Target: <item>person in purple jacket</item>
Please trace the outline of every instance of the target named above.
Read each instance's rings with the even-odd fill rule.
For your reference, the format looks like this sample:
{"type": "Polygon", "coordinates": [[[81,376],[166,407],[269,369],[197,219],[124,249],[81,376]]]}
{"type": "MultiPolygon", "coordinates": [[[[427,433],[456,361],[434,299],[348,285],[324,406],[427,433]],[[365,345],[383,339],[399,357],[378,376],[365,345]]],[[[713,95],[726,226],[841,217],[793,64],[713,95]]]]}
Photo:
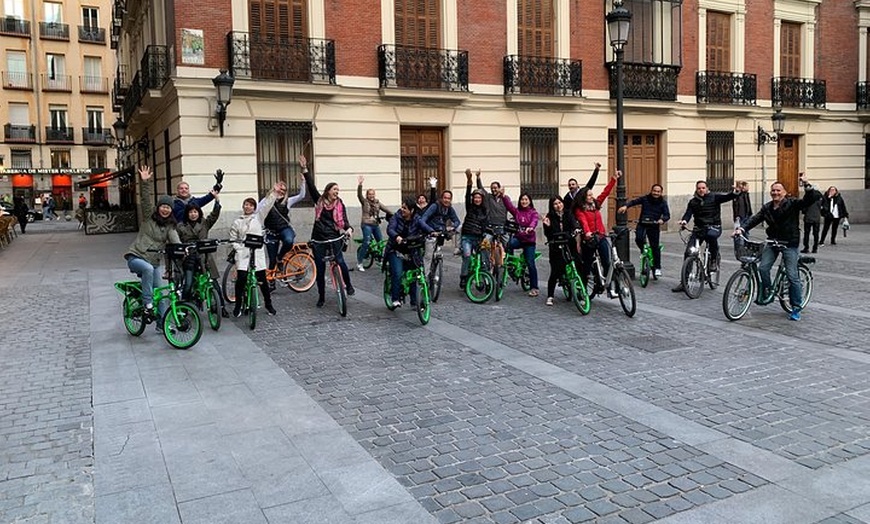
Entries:
{"type": "Polygon", "coordinates": [[[536,230],[539,216],[528,193],[522,193],[518,200],[518,206],[514,205],[507,196],[503,197],[506,209],[514,218],[518,226],[518,232],[511,240],[507,248],[511,255],[517,249],[522,249],[524,258],[528,266],[531,286],[528,296],[535,297],[539,296],[538,277],[535,260],[536,244],[536,230]]]}

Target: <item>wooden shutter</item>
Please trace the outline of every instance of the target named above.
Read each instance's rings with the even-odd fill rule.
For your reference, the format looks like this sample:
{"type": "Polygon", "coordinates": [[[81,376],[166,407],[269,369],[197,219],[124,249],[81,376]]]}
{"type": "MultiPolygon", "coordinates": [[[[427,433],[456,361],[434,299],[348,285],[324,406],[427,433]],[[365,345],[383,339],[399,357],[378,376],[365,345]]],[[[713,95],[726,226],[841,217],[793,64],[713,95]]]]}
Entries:
{"type": "Polygon", "coordinates": [[[731,18],[729,14],[712,11],[708,11],[707,18],[706,68],[708,71],[729,72],[731,69],[731,51],[730,46],[731,36],[730,32],[731,26],[731,18]]]}
{"type": "Polygon", "coordinates": [[[249,19],[251,74],[254,79],[267,79],[305,81],[310,81],[310,55],[308,47],[307,8],[307,0],[249,0],[249,19]]]}
{"type": "Polygon", "coordinates": [[[441,48],[440,31],[440,0],[396,0],[395,7],[395,40],[397,45],[427,48],[441,48]]]}
{"type": "Polygon", "coordinates": [[[801,25],[797,23],[784,22],[781,24],[780,53],[780,77],[801,78],[801,25]]]}
{"type": "Polygon", "coordinates": [[[521,56],[554,57],[554,12],[552,0],[517,0],[518,33],[518,51],[521,56]]]}
{"type": "Polygon", "coordinates": [[[295,40],[307,38],[307,0],[249,0],[249,27],[250,33],[269,37],[281,42],[286,42],[291,39],[295,40]]]}

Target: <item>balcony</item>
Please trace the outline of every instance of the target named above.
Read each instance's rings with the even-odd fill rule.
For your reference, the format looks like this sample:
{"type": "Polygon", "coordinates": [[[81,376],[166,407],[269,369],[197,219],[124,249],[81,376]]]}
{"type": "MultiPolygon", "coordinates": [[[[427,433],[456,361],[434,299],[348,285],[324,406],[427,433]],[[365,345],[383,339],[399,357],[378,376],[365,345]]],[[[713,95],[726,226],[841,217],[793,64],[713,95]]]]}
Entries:
{"type": "MultiPolygon", "coordinates": [[[[624,98],[661,101],[676,101],[677,95],[677,80],[682,66],[661,64],[631,63],[623,62],[624,84],[623,94],[624,98]]],[[[610,98],[616,98],[616,62],[608,62],[610,94],[610,98]]]]}
{"type": "Polygon", "coordinates": [[[116,71],[116,75],[114,79],[113,94],[112,92],[113,108],[113,112],[119,112],[121,109],[129,87],[127,79],[127,69],[126,65],[119,65],[116,71]]]}
{"type": "Polygon", "coordinates": [[[113,144],[112,128],[94,128],[82,127],[83,144],[88,145],[98,145],[109,146],[113,144]]]}
{"type": "Polygon", "coordinates": [[[7,123],[4,127],[4,140],[8,143],[36,143],[36,125],[18,125],[7,123]]]}
{"type": "Polygon", "coordinates": [[[103,28],[79,25],[78,28],[78,38],[79,42],[88,43],[92,43],[101,45],[105,45],[106,41],[106,30],[103,28]]]}
{"type": "Polygon", "coordinates": [[[562,96],[582,96],[582,62],[565,59],[545,57],[510,55],[504,57],[503,66],[504,95],[526,94],[533,95],[562,96]]]}
{"type": "Polygon", "coordinates": [[[69,26],[68,24],[53,22],[39,22],[40,36],[42,39],[55,40],[69,41],[69,26]]]}
{"type": "Polygon", "coordinates": [[[72,92],[71,79],[70,75],[56,75],[45,73],[41,74],[42,80],[42,91],[61,92],[72,92]]]}
{"type": "Polygon", "coordinates": [[[757,76],[753,74],[710,71],[699,71],[696,76],[696,101],[700,104],[756,105],[757,97],[757,76]]]}
{"type": "Polygon", "coordinates": [[[87,94],[109,94],[108,79],[104,77],[92,76],[80,76],[80,93],[87,94]]]}
{"type": "Polygon", "coordinates": [[[4,71],[2,74],[2,84],[4,89],[33,91],[33,82],[31,73],[4,71]]]}
{"type": "Polygon", "coordinates": [[[13,17],[4,17],[0,22],[0,35],[9,36],[17,36],[29,38],[31,33],[30,21],[20,19],[13,17]]]}
{"type": "Polygon", "coordinates": [[[57,128],[49,126],[45,128],[45,143],[74,143],[74,129],[71,127],[61,127],[57,128]]]}
{"type": "Polygon", "coordinates": [[[870,109],[870,82],[863,81],[865,82],[856,82],[856,100],[857,110],[866,110],[870,109]]]}
{"type": "Polygon", "coordinates": [[[468,92],[468,51],[427,48],[396,45],[379,45],[378,50],[378,65],[380,88],[392,88],[457,92],[468,92]]]}
{"type": "Polygon", "coordinates": [[[170,65],[168,47],[160,45],[150,45],[146,49],[140,62],[140,69],[135,75],[123,97],[122,109],[124,121],[128,120],[139,106],[149,90],[160,90],[169,79],[170,65]]]}
{"type": "Polygon", "coordinates": [[[772,83],[772,102],[774,106],[797,108],[824,109],[826,105],[826,84],[824,80],[809,79],[789,77],[775,77],[772,83]]]}
{"type": "Polygon", "coordinates": [[[280,38],[276,36],[253,34],[242,32],[231,32],[227,35],[229,55],[230,74],[236,78],[298,82],[335,85],[335,48],[333,40],[309,38],[295,39],[280,38]]]}

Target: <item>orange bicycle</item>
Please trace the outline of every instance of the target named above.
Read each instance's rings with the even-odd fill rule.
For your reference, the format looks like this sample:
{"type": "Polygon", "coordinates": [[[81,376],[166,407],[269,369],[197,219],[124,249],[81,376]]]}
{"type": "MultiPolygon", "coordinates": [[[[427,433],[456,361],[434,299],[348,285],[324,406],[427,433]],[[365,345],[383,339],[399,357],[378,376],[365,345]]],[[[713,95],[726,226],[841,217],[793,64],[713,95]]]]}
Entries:
{"type": "MultiPolygon", "coordinates": [[[[294,243],[292,247],[278,263],[275,269],[266,269],[266,278],[268,282],[278,282],[298,293],[305,292],[312,288],[315,282],[316,268],[308,243],[294,243]]],[[[225,301],[231,303],[235,303],[236,262],[232,251],[226,268],[223,274],[222,283],[225,301]]]]}

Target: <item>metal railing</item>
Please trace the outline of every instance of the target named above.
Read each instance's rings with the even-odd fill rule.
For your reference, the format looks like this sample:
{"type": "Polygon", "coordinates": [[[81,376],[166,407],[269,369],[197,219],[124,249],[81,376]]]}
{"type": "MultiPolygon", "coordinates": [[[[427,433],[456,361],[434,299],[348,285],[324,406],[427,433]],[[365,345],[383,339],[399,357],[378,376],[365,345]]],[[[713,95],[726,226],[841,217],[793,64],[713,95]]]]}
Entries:
{"type": "Polygon", "coordinates": [[[111,145],[113,142],[112,130],[109,128],[95,128],[83,127],[82,129],[83,143],[91,145],[111,145]]]}
{"type": "Polygon", "coordinates": [[[71,78],[69,75],[55,75],[47,73],[43,73],[41,76],[42,91],[49,91],[70,92],[72,91],[71,78]]]}
{"type": "Polygon", "coordinates": [[[45,139],[46,143],[54,142],[57,143],[70,143],[74,142],[74,129],[71,127],[66,127],[56,128],[51,126],[45,127],[45,139]]]}
{"type": "Polygon", "coordinates": [[[582,96],[582,62],[566,59],[547,57],[509,55],[503,58],[504,94],[529,94],[567,96],[582,96]]]}
{"type": "Polygon", "coordinates": [[[69,40],[69,25],[67,24],[55,22],[39,22],[40,33],[40,37],[44,39],[69,40]]]}
{"type": "Polygon", "coordinates": [[[334,40],[310,38],[283,38],[273,35],[263,35],[244,32],[229,32],[227,38],[231,76],[238,78],[336,84],[335,49],[334,40]]]}
{"type": "Polygon", "coordinates": [[[135,110],[141,103],[147,91],[151,89],[161,89],[169,79],[170,67],[169,55],[167,46],[159,45],[150,45],[146,49],[140,62],[140,68],[135,75],[124,95],[122,106],[124,120],[128,120],[135,110]]]}
{"type": "Polygon", "coordinates": [[[416,47],[400,45],[379,45],[378,50],[378,67],[380,88],[421,89],[468,92],[468,51],[416,47]]]}
{"type": "Polygon", "coordinates": [[[122,64],[117,67],[113,85],[112,99],[113,103],[113,111],[118,113],[121,109],[129,87],[127,79],[127,65],[122,64]]]}
{"type": "Polygon", "coordinates": [[[8,123],[4,127],[4,139],[6,142],[29,143],[36,143],[36,125],[19,125],[8,123]]]}
{"type": "Polygon", "coordinates": [[[0,34],[22,36],[29,37],[31,33],[30,21],[11,17],[6,17],[0,20],[0,34]]]}
{"type": "Polygon", "coordinates": [[[856,82],[856,102],[857,110],[866,110],[870,109],[870,82],[865,81],[861,82],[856,82]]]}
{"type": "Polygon", "coordinates": [[[708,71],[699,71],[696,75],[696,102],[701,103],[708,103],[738,105],[756,105],[757,99],[757,79],[755,74],[708,71]]]}
{"type": "Polygon", "coordinates": [[[772,104],[783,107],[823,109],[826,105],[826,82],[822,80],[788,77],[775,77],[772,83],[772,104]]]}
{"type": "MultiPolygon", "coordinates": [[[[623,94],[625,98],[665,101],[675,101],[677,96],[677,80],[682,66],[662,64],[648,64],[623,62],[624,86],[623,94]]],[[[608,62],[610,94],[611,99],[616,97],[616,62],[608,62]]]]}
{"type": "Polygon", "coordinates": [[[104,28],[80,25],[78,28],[78,38],[80,42],[94,43],[101,44],[105,44],[106,40],[106,31],[104,28]]]}
{"type": "Polygon", "coordinates": [[[2,85],[4,89],[33,90],[33,77],[31,73],[22,72],[4,71],[2,74],[2,85]]]}
{"type": "Polygon", "coordinates": [[[107,94],[109,92],[108,85],[108,79],[104,77],[92,76],[80,76],[80,92],[85,93],[107,94]]]}

